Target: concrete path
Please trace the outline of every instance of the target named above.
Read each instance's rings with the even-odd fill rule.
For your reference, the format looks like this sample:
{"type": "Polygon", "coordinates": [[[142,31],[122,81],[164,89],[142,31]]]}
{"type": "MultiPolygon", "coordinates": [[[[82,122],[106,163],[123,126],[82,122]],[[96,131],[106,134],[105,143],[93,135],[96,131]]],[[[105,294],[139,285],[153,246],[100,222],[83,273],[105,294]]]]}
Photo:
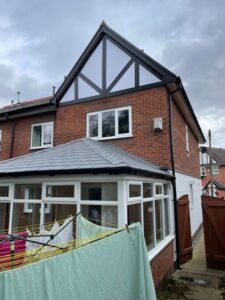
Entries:
{"type": "Polygon", "coordinates": [[[174,273],[173,278],[176,282],[185,284],[188,286],[188,290],[184,292],[183,298],[174,298],[177,299],[182,299],[215,300],[225,300],[225,288],[219,288],[219,282],[223,276],[225,280],[225,271],[207,269],[205,257],[204,235],[202,230],[201,232],[196,240],[194,247],[193,255],[193,259],[182,266],[182,270],[178,270],[174,273]]]}

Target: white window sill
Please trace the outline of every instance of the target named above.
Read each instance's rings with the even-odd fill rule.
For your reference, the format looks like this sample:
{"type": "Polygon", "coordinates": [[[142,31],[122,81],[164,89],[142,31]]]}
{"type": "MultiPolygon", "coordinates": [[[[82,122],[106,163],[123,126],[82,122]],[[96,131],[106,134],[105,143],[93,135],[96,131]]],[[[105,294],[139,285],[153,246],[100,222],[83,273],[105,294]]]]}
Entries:
{"type": "Polygon", "coordinates": [[[29,150],[35,150],[42,149],[51,148],[54,146],[52,145],[50,145],[48,146],[33,147],[30,147],[29,150]]]}
{"type": "Polygon", "coordinates": [[[134,136],[131,134],[127,134],[125,135],[121,135],[109,137],[97,138],[99,137],[87,137],[89,138],[97,141],[101,141],[115,139],[129,138],[134,136]]]}
{"type": "Polygon", "coordinates": [[[148,257],[150,262],[159,252],[161,252],[162,251],[164,247],[170,243],[174,238],[174,235],[170,235],[167,237],[162,241],[153,249],[149,252],[148,253],[148,257]]]}

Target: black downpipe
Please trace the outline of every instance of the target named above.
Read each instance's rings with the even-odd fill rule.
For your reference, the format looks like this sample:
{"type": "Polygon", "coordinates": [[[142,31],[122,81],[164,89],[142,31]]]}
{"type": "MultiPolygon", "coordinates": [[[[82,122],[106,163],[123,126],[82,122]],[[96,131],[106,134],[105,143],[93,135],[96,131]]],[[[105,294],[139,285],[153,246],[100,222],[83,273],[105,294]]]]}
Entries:
{"type": "Polygon", "coordinates": [[[10,152],[10,158],[14,157],[13,156],[14,141],[15,135],[15,128],[16,124],[15,121],[10,121],[12,122],[11,137],[10,152]]]}
{"type": "Polygon", "coordinates": [[[177,203],[177,199],[176,180],[175,166],[174,159],[173,141],[172,126],[172,110],[171,108],[172,96],[168,89],[168,94],[169,114],[169,127],[170,147],[171,161],[172,169],[172,173],[173,177],[171,181],[173,189],[173,195],[174,201],[173,199],[174,205],[174,212],[175,230],[176,250],[176,267],[177,269],[181,269],[180,264],[180,251],[179,232],[178,216],[177,203]]]}

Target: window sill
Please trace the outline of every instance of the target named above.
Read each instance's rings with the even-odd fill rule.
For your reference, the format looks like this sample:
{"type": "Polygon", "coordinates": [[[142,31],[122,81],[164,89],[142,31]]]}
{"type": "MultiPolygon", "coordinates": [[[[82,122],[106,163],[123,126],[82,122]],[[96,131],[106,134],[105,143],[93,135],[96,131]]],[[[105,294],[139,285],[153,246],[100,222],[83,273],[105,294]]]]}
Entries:
{"type": "Polygon", "coordinates": [[[36,150],[42,150],[40,149],[44,150],[43,149],[51,148],[54,146],[52,145],[48,146],[44,146],[38,147],[31,147],[28,149],[29,151],[36,150]]]}
{"type": "Polygon", "coordinates": [[[156,246],[155,248],[148,252],[148,257],[150,262],[159,252],[161,252],[162,251],[164,247],[170,243],[174,238],[174,235],[171,235],[167,237],[156,246]]]}
{"type": "Polygon", "coordinates": [[[134,136],[131,134],[127,134],[125,135],[118,136],[108,137],[99,138],[93,137],[88,137],[88,138],[98,141],[110,140],[115,139],[117,139],[130,138],[134,136]]]}

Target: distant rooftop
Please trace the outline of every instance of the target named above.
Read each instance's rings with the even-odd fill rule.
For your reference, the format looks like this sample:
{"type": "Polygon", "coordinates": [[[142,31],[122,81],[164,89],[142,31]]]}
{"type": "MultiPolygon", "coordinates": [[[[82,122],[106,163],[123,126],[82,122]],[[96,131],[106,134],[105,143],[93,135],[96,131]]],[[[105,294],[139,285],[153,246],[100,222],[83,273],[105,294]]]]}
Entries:
{"type": "Polygon", "coordinates": [[[15,112],[23,109],[34,108],[43,105],[51,104],[50,103],[52,99],[52,96],[47,96],[49,97],[46,97],[35,99],[23,101],[20,101],[18,104],[17,102],[13,104],[4,106],[1,108],[0,109],[0,114],[4,114],[10,112],[15,112]]]}
{"type": "MultiPolygon", "coordinates": [[[[220,164],[225,165],[225,149],[221,148],[212,148],[212,156],[214,160],[215,160],[220,164]]],[[[207,146],[207,153],[209,153],[209,149],[207,146]]]]}
{"type": "Polygon", "coordinates": [[[138,173],[153,177],[163,177],[172,178],[168,171],[162,169],[157,165],[126,152],[111,144],[92,140],[87,138],[83,138],[72,142],[23,156],[0,162],[0,176],[37,175],[44,174],[48,175],[61,174],[80,174],[78,173],[89,174],[105,173],[112,174],[134,174],[138,173]]]}

